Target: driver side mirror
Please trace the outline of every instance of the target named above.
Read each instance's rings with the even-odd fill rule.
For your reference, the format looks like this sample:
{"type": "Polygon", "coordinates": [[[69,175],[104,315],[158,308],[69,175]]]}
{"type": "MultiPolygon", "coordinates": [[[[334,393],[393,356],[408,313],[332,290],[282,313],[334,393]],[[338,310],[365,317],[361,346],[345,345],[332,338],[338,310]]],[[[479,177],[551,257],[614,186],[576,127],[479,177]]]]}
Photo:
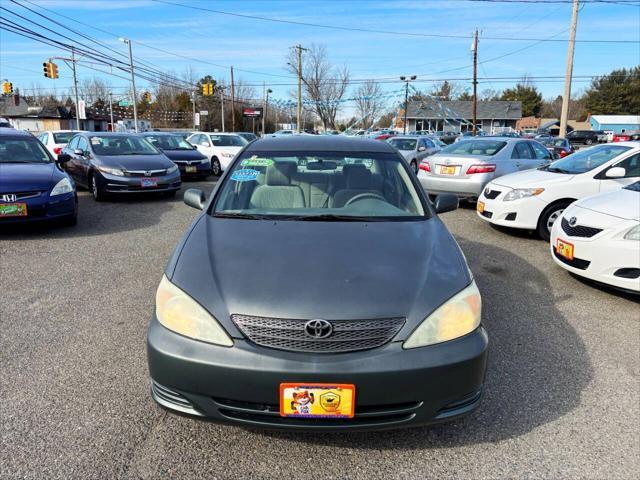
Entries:
{"type": "Polygon", "coordinates": [[[56,162],[59,164],[63,164],[71,160],[71,156],[67,154],[62,153],[58,155],[57,158],[56,162]]]}
{"type": "Polygon", "coordinates": [[[422,152],[426,150],[426,147],[424,146],[419,146],[418,148],[418,152],[422,152]]]}
{"type": "Polygon", "coordinates": [[[191,188],[185,191],[183,198],[184,203],[189,206],[195,208],[199,210],[203,210],[206,204],[207,200],[207,196],[202,190],[198,189],[191,188]]]}
{"type": "Polygon", "coordinates": [[[626,171],[625,168],[621,167],[613,167],[606,171],[605,176],[607,178],[615,179],[616,178],[622,178],[626,175],[626,171]]]}
{"type": "Polygon", "coordinates": [[[453,194],[448,193],[437,195],[435,199],[434,206],[437,214],[453,211],[458,208],[458,197],[453,194]]]}

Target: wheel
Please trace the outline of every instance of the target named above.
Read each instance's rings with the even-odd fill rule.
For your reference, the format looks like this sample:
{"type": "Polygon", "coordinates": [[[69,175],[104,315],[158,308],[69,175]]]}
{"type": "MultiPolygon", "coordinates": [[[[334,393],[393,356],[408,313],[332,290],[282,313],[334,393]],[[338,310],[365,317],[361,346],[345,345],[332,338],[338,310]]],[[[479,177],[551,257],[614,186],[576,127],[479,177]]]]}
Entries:
{"type": "Polygon", "coordinates": [[[562,201],[560,202],[556,202],[545,209],[540,217],[538,224],[537,231],[541,238],[548,242],[550,239],[551,230],[555,221],[560,218],[563,212],[572,202],[566,201],[562,201]]]}
{"type": "Polygon", "coordinates": [[[594,141],[590,138],[589,138],[585,140],[585,144],[587,145],[591,145],[593,142],[594,141]]]}
{"type": "Polygon", "coordinates": [[[90,178],[90,187],[94,200],[100,202],[106,200],[106,194],[103,189],[98,183],[97,178],[97,174],[93,173],[90,178]]]}
{"type": "Polygon", "coordinates": [[[416,160],[412,160],[410,163],[410,165],[413,170],[417,175],[418,172],[418,167],[417,162],[416,160]]]}
{"type": "Polygon", "coordinates": [[[212,175],[217,177],[221,175],[222,171],[221,165],[219,161],[216,157],[211,158],[212,175]]]}

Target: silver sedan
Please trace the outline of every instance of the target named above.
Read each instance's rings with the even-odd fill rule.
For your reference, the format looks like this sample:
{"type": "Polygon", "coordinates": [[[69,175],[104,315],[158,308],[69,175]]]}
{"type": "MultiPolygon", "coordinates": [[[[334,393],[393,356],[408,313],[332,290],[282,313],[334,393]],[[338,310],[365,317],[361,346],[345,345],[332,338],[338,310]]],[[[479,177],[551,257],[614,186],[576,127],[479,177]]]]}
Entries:
{"type": "Polygon", "coordinates": [[[445,148],[440,152],[425,159],[419,165],[418,179],[428,194],[453,193],[460,198],[475,199],[480,195],[486,184],[498,177],[521,170],[537,168],[547,164],[553,160],[552,155],[544,146],[533,140],[505,137],[476,137],[459,141],[445,148]]]}
{"type": "Polygon", "coordinates": [[[443,149],[436,144],[434,140],[423,136],[396,136],[387,140],[388,143],[398,150],[410,165],[415,172],[418,173],[418,168],[422,161],[429,156],[439,152],[443,149]]]}

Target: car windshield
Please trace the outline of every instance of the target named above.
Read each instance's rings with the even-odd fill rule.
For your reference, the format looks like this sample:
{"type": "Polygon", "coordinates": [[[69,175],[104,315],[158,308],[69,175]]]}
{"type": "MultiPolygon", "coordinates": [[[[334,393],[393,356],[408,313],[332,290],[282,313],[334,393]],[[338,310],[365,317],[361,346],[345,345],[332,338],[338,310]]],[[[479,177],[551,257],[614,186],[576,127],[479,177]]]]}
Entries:
{"type": "Polygon", "coordinates": [[[360,221],[424,219],[425,215],[423,201],[414,184],[410,173],[396,154],[389,153],[329,152],[261,152],[257,154],[245,152],[234,164],[231,172],[227,175],[215,202],[213,216],[257,219],[268,218],[278,218],[290,220],[360,221]]]}
{"type": "Polygon", "coordinates": [[[443,149],[440,153],[443,154],[452,154],[476,156],[492,156],[499,152],[506,144],[506,142],[489,140],[462,140],[443,149]]]}
{"type": "Polygon", "coordinates": [[[98,155],[114,156],[127,155],[156,155],[160,153],[157,149],[144,139],[140,137],[132,136],[118,135],[116,136],[91,136],[90,141],[93,151],[98,155]]]}
{"type": "Polygon", "coordinates": [[[582,150],[575,153],[562,159],[558,160],[543,168],[548,171],[557,173],[576,174],[584,173],[592,170],[615,158],[631,148],[630,147],[620,146],[608,145],[601,145],[582,150]]]}
{"type": "Polygon", "coordinates": [[[143,137],[150,142],[154,146],[163,150],[193,150],[196,148],[189,144],[185,139],[178,135],[148,135],[143,137]]]}
{"type": "Polygon", "coordinates": [[[417,140],[413,139],[394,138],[387,141],[391,144],[391,145],[399,150],[414,150],[416,146],[417,140]]]}
{"type": "Polygon", "coordinates": [[[211,142],[216,146],[220,146],[227,147],[231,146],[236,147],[241,147],[249,143],[243,138],[238,135],[210,135],[211,142]]]}
{"type": "Polygon", "coordinates": [[[31,137],[20,138],[0,136],[0,163],[51,163],[51,159],[46,150],[39,141],[31,137]]]}
{"type": "Polygon", "coordinates": [[[59,144],[67,144],[70,140],[77,132],[61,132],[57,133],[53,133],[54,141],[54,143],[59,144]]]}

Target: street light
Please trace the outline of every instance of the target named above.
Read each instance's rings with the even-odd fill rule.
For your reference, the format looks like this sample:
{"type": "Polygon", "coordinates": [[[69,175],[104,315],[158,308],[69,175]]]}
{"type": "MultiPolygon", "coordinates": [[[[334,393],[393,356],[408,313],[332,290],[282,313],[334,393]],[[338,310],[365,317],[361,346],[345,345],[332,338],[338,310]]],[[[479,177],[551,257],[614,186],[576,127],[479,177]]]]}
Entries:
{"type": "Polygon", "coordinates": [[[407,135],[406,134],[407,128],[407,122],[408,100],[408,87],[410,82],[417,79],[417,75],[413,75],[408,78],[408,80],[406,76],[400,76],[401,81],[405,82],[405,102],[404,107],[403,134],[407,135]]]}
{"type": "Polygon", "coordinates": [[[133,99],[134,119],[134,124],[135,132],[138,133],[137,113],[136,96],[136,92],[134,72],[134,66],[133,61],[131,40],[126,38],[120,37],[119,40],[124,43],[128,45],[129,52],[130,66],[131,78],[133,99]]]}
{"type": "Polygon", "coordinates": [[[269,93],[273,93],[273,89],[267,89],[265,93],[265,98],[263,115],[262,120],[262,134],[264,137],[266,133],[265,129],[265,125],[268,109],[268,105],[269,93]]]}

